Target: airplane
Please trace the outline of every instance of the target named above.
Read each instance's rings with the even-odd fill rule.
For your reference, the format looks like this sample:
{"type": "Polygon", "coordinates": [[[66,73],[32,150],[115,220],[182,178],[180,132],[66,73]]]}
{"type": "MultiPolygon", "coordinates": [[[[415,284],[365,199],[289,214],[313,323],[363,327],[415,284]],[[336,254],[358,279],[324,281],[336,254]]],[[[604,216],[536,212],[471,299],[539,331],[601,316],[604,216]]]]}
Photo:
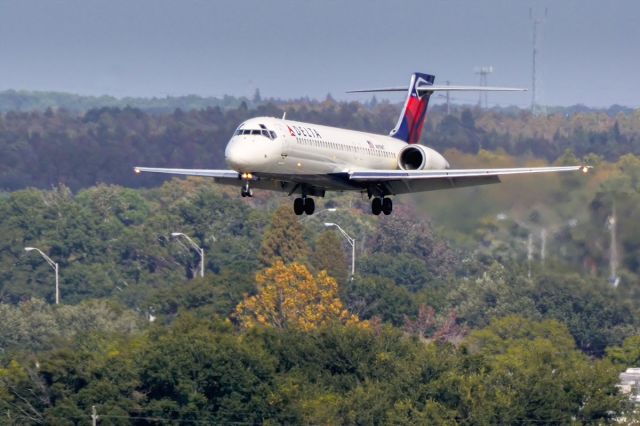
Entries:
{"type": "Polygon", "coordinates": [[[136,173],[148,172],[210,177],[219,183],[241,186],[241,197],[252,197],[254,188],[286,192],[289,196],[296,194],[293,204],[294,213],[312,215],[315,209],[314,197],[323,197],[327,191],[356,191],[367,194],[371,202],[371,213],[389,215],[393,209],[392,195],[500,183],[500,176],[575,171],[588,172],[589,166],[577,166],[477,169],[452,169],[443,155],[419,142],[429,101],[432,94],[439,91],[523,91],[527,89],[500,87],[434,85],[435,75],[415,72],[411,77],[409,86],[349,91],[350,93],[407,91],[406,100],[397,123],[388,136],[289,120],[285,114],[282,118],[258,117],[243,121],[234,132],[225,149],[225,157],[229,170],[134,167],[136,173]]]}

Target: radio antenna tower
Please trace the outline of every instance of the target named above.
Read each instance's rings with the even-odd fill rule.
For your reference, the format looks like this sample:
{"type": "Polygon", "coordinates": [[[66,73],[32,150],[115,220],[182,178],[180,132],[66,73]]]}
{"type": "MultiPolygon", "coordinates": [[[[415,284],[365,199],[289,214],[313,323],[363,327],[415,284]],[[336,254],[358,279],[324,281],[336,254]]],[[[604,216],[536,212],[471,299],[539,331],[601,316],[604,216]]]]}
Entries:
{"type": "Polygon", "coordinates": [[[536,65],[537,57],[539,49],[538,44],[538,26],[543,23],[546,18],[548,13],[547,8],[545,8],[544,17],[540,18],[533,15],[533,11],[530,7],[529,12],[529,17],[533,24],[533,31],[532,54],[532,92],[531,111],[534,115],[537,111],[536,83],[537,79],[536,70],[536,65]]]}
{"type": "MultiPolygon", "coordinates": [[[[493,66],[483,66],[474,68],[474,73],[480,75],[480,85],[486,87],[488,83],[488,78],[487,80],[488,75],[493,72],[493,66]]],[[[486,91],[484,92],[480,92],[478,106],[482,107],[484,103],[484,109],[488,108],[488,95],[486,91]]]]}

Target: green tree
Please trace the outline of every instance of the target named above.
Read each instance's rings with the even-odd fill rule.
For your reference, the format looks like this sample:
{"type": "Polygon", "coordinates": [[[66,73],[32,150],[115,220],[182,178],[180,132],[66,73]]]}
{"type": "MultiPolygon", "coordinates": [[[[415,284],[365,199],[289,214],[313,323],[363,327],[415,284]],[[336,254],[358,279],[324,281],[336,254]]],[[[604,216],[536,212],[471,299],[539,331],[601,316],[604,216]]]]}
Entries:
{"type": "Polygon", "coordinates": [[[405,288],[395,284],[392,279],[381,276],[368,275],[366,276],[359,276],[347,283],[343,288],[342,292],[345,303],[349,311],[364,319],[370,319],[377,317],[396,326],[402,325],[406,316],[412,316],[416,313],[418,308],[415,296],[405,288]]]}
{"type": "Polygon", "coordinates": [[[482,276],[474,279],[460,279],[457,285],[449,294],[449,307],[456,311],[461,321],[472,328],[479,328],[487,326],[492,318],[514,314],[518,314],[528,318],[539,319],[539,314],[535,308],[534,302],[526,296],[526,283],[525,278],[495,262],[482,276]]]}
{"type": "Polygon", "coordinates": [[[640,336],[636,335],[627,338],[621,346],[612,346],[607,349],[607,358],[611,360],[614,363],[626,367],[636,367],[640,366],[640,336]]]}
{"type": "Polygon", "coordinates": [[[336,279],[341,284],[346,284],[348,276],[348,268],[344,250],[343,243],[336,232],[325,231],[317,238],[311,259],[311,263],[317,271],[325,270],[332,277],[336,279]]]}
{"type": "Polygon", "coordinates": [[[262,241],[262,245],[258,256],[260,261],[266,266],[273,265],[279,260],[285,263],[307,259],[309,251],[306,243],[303,237],[303,229],[289,205],[282,204],[273,214],[271,223],[265,232],[262,241]]]}
{"type": "MultiPolygon", "coordinates": [[[[424,217],[416,217],[417,213],[415,209],[404,206],[394,210],[394,214],[379,223],[377,231],[367,245],[374,254],[382,253],[394,257],[405,257],[399,256],[400,252],[404,255],[408,254],[417,258],[419,264],[415,267],[424,269],[424,279],[438,278],[445,277],[455,271],[458,260],[457,254],[449,246],[447,242],[435,233],[430,224],[424,217]]],[[[386,264],[388,260],[383,260],[381,264],[386,264]]]]}
{"type": "Polygon", "coordinates": [[[158,329],[150,337],[150,343],[139,355],[138,361],[141,368],[139,391],[148,398],[143,411],[145,416],[172,419],[178,422],[205,422],[213,424],[242,423],[258,423],[269,416],[274,408],[268,400],[274,396],[274,360],[260,348],[234,336],[227,326],[199,320],[187,315],[182,317],[168,329],[158,329]]]}
{"type": "Polygon", "coordinates": [[[470,414],[475,417],[474,423],[519,423],[525,421],[549,423],[568,423],[574,417],[586,423],[595,423],[609,420],[624,409],[623,398],[617,394],[617,372],[608,362],[600,361],[592,362],[576,348],[573,340],[566,327],[553,320],[534,322],[515,316],[509,316],[494,320],[484,329],[472,333],[465,344],[470,352],[486,359],[487,374],[483,382],[485,395],[479,392],[474,396],[490,402],[477,405],[468,400],[470,414]]]}

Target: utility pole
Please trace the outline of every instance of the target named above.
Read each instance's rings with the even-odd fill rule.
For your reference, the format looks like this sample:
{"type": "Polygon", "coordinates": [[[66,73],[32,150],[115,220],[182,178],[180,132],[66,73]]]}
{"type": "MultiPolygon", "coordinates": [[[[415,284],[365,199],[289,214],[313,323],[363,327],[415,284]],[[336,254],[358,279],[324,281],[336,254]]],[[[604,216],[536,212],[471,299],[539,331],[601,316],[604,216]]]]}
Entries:
{"type": "Polygon", "coordinates": [[[527,250],[528,270],[528,279],[531,279],[531,266],[533,258],[533,236],[531,232],[529,232],[527,246],[527,250]]]}
{"type": "MultiPolygon", "coordinates": [[[[488,83],[488,75],[493,72],[493,66],[482,66],[474,68],[474,73],[480,75],[480,85],[486,87],[488,83]]],[[[484,109],[488,108],[488,95],[486,91],[479,93],[479,100],[478,105],[482,108],[484,102],[484,109]]],[[[448,91],[447,94],[448,97],[448,91]]]]}
{"type": "Polygon", "coordinates": [[[95,405],[92,405],[92,416],[91,414],[92,422],[92,426],[97,426],[97,420],[99,419],[99,415],[98,417],[96,409],[95,405]]]}
{"type": "Polygon", "coordinates": [[[619,278],[617,275],[618,259],[616,227],[617,223],[615,201],[612,208],[612,213],[608,220],[608,225],[610,233],[610,273],[609,282],[613,287],[617,287],[619,283],[619,278]]]}
{"type": "Polygon", "coordinates": [[[537,77],[536,73],[537,57],[539,48],[538,47],[538,25],[543,23],[547,16],[547,8],[545,8],[544,17],[542,18],[534,17],[532,9],[530,7],[529,12],[530,21],[532,19],[533,27],[532,57],[532,93],[531,110],[532,114],[536,114],[537,105],[536,88],[536,83],[537,77]]]}
{"type": "Polygon", "coordinates": [[[546,228],[543,228],[540,233],[541,242],[540,253],[540,260],[543,267],[544,267],[546,254],[546,246],[547,232],[546,228]]]}

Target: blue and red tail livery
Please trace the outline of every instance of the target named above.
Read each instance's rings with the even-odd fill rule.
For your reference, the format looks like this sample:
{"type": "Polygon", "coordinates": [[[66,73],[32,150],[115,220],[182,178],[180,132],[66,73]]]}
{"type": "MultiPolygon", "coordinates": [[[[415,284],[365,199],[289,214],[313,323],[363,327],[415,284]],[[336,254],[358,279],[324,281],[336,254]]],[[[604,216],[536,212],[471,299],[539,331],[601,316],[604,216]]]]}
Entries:
{"type": "Polygon", "coordinates": [[[436,76],[422,73],[414,73],[412,76],[406,100],[401,114],[395,128],[390,132],[390,136],[397,138],[411,144],[418,143],[420,138],[424,122],[425,115],[430,97],[433,92],[427,91],[420,91],[417,87],[432,86],[436,76]]]}

